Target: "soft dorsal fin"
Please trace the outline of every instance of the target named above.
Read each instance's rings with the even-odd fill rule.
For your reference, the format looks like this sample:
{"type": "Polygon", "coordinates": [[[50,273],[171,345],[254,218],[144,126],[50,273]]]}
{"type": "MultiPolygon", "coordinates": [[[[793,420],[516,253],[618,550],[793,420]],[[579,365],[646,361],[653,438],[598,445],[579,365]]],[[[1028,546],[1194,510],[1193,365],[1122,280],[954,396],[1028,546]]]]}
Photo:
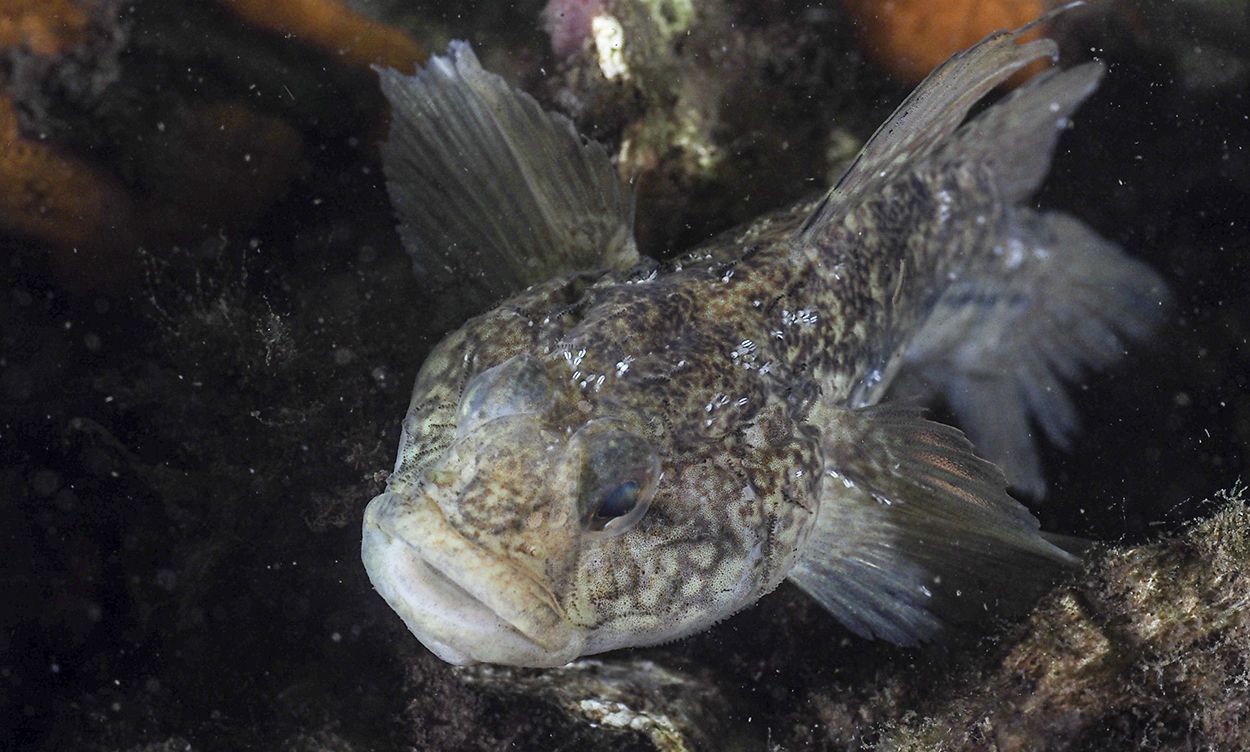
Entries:
{"type": "Polygon", "coordinates": [[[1004,225],[1000,253],[992,256],[948,287],[906,349],[894,395],[931,396],[940,392],[981,453],[1001,468],[1014,487],[1040,499],[1046,490],[1033,424],[1055,445],[1066,448],[1079,420],[1067,386],[1086,372],[1105,367],[1121,356],[1128,342],[1143,341],[1167,314],[1169,296],[1165,282],[1154,272],[1074,218],[1057,212],[1040,213],[1017,207],[1004,225]]]}
{"type": "Polygon", "coordinates": [[[1057,59],[1058,51],[1055,41],[1043,38],[1024,43],[1020,40],[1035,27],[1057,14],[1083,4],[1073,1],[1016,30],[996,32],[969,49],[953,56],[924,79],[870,138],[852,164],[803,224],[802,235],[831,221],[861,196],[890,181],[907,165],[934,151],[962,122],[971,108],[997,86],[1030,63],[1043,58],[1057,59]]]}
{"type": "Polygon", "coordinates": [[[580,136],[569,119],[543,110],[535,99],[482,68],[468,43],[452,42],[446,56],[436,56],[412,77],[390,69],[377,69],[392,110],[391,134],[381,150],[390,194],[400,225],[401,236],[422,282],[428,289],[466,288],[482,307],[539,282],[577,270],[627,267],[638,260],[630,223],[631,200],[603,147],[580,136]]]}

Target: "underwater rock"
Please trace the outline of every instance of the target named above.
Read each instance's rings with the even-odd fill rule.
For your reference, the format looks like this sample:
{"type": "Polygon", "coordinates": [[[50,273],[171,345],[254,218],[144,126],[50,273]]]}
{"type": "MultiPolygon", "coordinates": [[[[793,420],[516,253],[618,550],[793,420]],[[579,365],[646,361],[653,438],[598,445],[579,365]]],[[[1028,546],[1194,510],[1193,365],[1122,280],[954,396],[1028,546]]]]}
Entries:
{"type": "Polygon", "coordinates": [[[1143,546],[1114,548],[1094,556],[1079,580],[1050,594],[1019,629],[1004,639],[990,660],[961,673],[957,672],[928,705],[885,726],[876,750],[1246,749],[1250,747],[1250,575],[1250,514],[1245,485],[1215,495],[1222,507],[1216,514],[1179,535],[1143,546]]]}
{"type": "Polygon", "coordinates": [[[618,742],[633,736],[633,743],[662,752],[690,752],[707,749],[731,750],[757,748],[762,742],[752,730],[735,721],[730,704],[706,669],[689,666],[665,665],[639,658],[584,659],[560,668],[538,671],[481,665],[458,672],[463,681],[516,703],[540,703],[561,711],[579,727],[598,730],[590,736],[618,742]]]}

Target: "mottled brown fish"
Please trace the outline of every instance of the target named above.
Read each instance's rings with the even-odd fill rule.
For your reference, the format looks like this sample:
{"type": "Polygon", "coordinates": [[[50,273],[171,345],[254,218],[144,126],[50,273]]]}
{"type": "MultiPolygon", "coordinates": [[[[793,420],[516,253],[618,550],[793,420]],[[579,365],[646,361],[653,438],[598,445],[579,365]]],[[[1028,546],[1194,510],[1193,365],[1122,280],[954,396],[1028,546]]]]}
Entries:
{"type": "Polygon", "coordinates": [[[1048,541],[1029,512],[1006,492],[1008,480],[1029,493],[1044,489],[1030,427],[1061,443],[1076,423],[1063,383],[1120,355],[1125,340],[1144,337],[1161,314],[1165,288],[1155,274],[1070,216],[1023,206],[1046,173],[1057,138],[1103,74],[1097,62],[1040,75],[964,124],[969,109],[1014,72],[1057,53],[1052,40],[1022,42],[1018,33],[998,33],[939,67],[892,115],[823,200],[774,214],[668,263],[638,257],[631,235],[631,204],[604,149],[579,137],[570,123],[483,69],[467,45],[457,44],[414,76],[380,72],[395,117],[384,157],[403,236],[424,281],[498,304],[439,343],[418,375],[394,473],[364,514],[363,560],[377,590],[425,645],[448,662],[554,666],[588,654],[679,639],[743,609],[789,577],[856,633],[909,645],[996,603],[998,598],[1037,592],[1076,558],[1048,541]],[[971,436],[923,418],[915,399],[941,394],[971,436]]]}

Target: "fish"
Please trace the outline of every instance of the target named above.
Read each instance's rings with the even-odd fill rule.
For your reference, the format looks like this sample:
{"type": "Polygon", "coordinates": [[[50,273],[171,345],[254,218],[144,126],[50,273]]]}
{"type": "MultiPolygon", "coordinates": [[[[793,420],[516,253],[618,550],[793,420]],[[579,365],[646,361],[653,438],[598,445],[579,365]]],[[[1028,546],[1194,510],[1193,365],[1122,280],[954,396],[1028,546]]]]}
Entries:
{"type": "Polygon", "coordinates": [[[1066,386],[1117,359],[1131,342],[1146,340],[1165,315],[1168,290],[1158,274],[1069,214],[1029,206],[1076,108],[1096,89],[1105,69],[1096,61],[1041,73],[970,117],[968,112],[1019,70],[1059,56],[1053,39],[1025,39],[1027,28],[996,33],[937,68],[877,130],[845,173],[824,195],[772,213],[668,261],[641,255],[632,236],[634,202],[604,146],[579,135],[573,123],[483,68],[467,43],[456,42],[413,75],[378,69],[393,116],[382,157],[401,238],[424,285],[479,311],[434,347],[418,373],[387,486],[364,509],[361,556],[374,589],[430,651],[448,663],[556,667],[586,655],[674,641],[726,620],[789,579],[858,636],[909,646],[936,639],[1016,600],[1035,597],[1079,562],[1079,544],[1048,534],[1009,488],[1037,497],[1045,490],[1034,431],[1063,446],[1079,419],[1066,386]],[[924,405],[944,399],[961,429],[929,419],[924,405]]]}

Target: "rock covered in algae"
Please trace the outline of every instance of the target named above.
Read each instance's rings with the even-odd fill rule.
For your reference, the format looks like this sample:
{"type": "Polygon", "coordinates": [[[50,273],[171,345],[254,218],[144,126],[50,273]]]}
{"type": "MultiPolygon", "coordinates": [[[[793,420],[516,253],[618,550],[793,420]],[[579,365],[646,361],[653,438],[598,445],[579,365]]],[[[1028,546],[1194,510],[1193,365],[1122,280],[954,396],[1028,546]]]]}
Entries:
{"type": "Polygon", "coordinates": [[[1215,495],[1224,505],[1216,515],[1177,536],[1143,546],[1111,549],[1094,557],[1081,578],[1049,595],[989,662],[956,675],[947,690],[934,696],[931,707],[888,724],[876,747],[889,750],[1250,749],[1250,519],[1244,485],[1215,495]]]}

